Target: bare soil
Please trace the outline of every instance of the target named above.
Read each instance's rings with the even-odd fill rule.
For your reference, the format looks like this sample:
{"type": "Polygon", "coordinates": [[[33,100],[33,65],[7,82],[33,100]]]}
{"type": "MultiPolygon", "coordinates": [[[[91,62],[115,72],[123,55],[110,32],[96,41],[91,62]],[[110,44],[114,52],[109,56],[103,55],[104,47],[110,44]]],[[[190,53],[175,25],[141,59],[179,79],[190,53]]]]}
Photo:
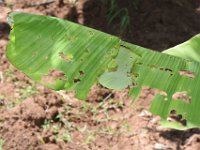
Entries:
{"type": "Polygon", "coordinates": [[[104,88],[99,85],[94,86],[85,102],[77,100],[72,92],[67,92],[63,91],[57,92],[47,89],[42,86],[35,83],[29,79],[22,73],[15,69],[8,61],[5,55],[5,51],[9,33],[9,26],[6,22],[7,13],[11,11],[20,11],[39,14],[49,15],[71,20],[121,37],[125,40],[145,47],[158,50],[162,50],[183,42],[198,33],[200,33],[200,0],[152,0],[134,1],[134,5],[131,0],[123,1],[118,1],[119,7],[127,7],[130,18],[130,26],[126,30],[120,31],[120,17],[117,18],[109,25],[106,17],[109,8],[104,5],[102,1],[92,0],[85,1],[79,0],[74,5],[68,1],[56,0],[52,1],[48,0],[6,0],[1,2],[0,0],[0,141],[3,142],[3,150],[196,150],[200,149],[200,129],[193,129],[185,131],[180,131],[161,127],[159,121],[160,118],[152,115],[148,109],[155,94],[154,90],[144,87],[137,102],[130,106],[131,100],[127,95],[127,91],[115,92],[104,88]]]}

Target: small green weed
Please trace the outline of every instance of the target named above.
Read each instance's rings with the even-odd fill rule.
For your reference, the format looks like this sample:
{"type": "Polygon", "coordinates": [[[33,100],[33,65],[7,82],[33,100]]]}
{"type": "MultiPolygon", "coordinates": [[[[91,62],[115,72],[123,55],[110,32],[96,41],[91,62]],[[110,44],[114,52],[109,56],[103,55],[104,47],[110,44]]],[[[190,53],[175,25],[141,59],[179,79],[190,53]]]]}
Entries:
{"type": "Polygon", "coordinates": [[[111,135],[112,135],[116,132],[115,129],[114,129],[110,127],[105,127],[107,128],[103,128],[98,132],[101,133],[111,135]]]}
{"type": "Polygon", "coordinates": [[[19,96],[19,98],[17,98],[16,102],[14,103],[19,104],[26,99],[30,97],[35,95],[38,91],[34,84],[33,85],[25,86],[23,86],[25,87],[21,89],[17,89],[16,92],[19,96]]]}
{"type": "Polygon", "coordinates": [[[97,132],[95,131],[91,131],[87,133],[84,139],[84,142],[82,142],[86,145],[87,145],[96,140],[96,136],[97,132]]]}
{"type": "Polygon", "coordinates": [[[46,130],[50,129],[50,126],[52,121],[50,120],[45,119],[44,124],[42,126],[43,129],[46,130]]]}
{"type": "Polygon", "coordinates": [[[59,133],[60,127],[56,125],[54,125],[53,128],[53,132],[54,134],[58,134],[59,133]]]}
{"type": "Polygon", "coordinates": [[[105,0],[103,1],[106,6],[108,7],[107,16],[108,24],[110,24],[119,17],[120,23],[120,29],[121,31],[125,31],[127,28],[128,30],[128,28],[130,24],[130,18],[129,13],[127,8],[119,8],[118,3],[116,0],[113,0],[109,1],[105,0]]]}
{"type": "Polygon", "coordinates": [[[5,140],[1,138],[0,139],[0,150],[3,150],[3,146],[5,142],[5,140]]]}
{"type": "Polygon", "coordinates": [[[64,140],[66,142],[72,142],[72,136],[70,132],[66,131],[62,134],[63,141],[64,140]]]}
{"type": "Polygon", "coordinates": [[[135,9],[137,10],[139,7],[140,0],[133,0],[132,4],[135,9]]]}
{"type": "Polygon", "coordinates": [[[60,135],[55,135],[53,136],[57,143],[58,142],[62,142],[63,141],[61,137],[58,136],[60,135]]]}

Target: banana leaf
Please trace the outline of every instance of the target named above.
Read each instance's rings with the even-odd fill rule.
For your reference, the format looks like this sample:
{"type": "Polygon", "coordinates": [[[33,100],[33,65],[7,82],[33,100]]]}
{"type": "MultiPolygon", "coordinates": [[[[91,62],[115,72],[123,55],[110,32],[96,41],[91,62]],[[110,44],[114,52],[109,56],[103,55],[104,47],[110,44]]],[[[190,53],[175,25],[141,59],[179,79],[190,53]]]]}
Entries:
{"type": "Polygon", "coordinates": [[[98,82],[105,87],[115,90],[129,89],[129,94],[136,100],[143,86],[147,86],[158,91],[151,105],[150,109],[152,113],[161,117],[161,122],[163,126],[182,130],[190,128],[200,127],[200,119],[199,115],[200,111],[200,76],[197,75],[200,73],[200,36],[198,35],[186,42],[161,53],[148,49],[123,41],[118,37],[107,34],[69,21],[51,17],[31,14],[19,13],[14,12],[9,15],[11,26],[10,40],[7,47],[6,53],[8,58],[13,65],[32,79],[44,85],[49,88],[56,90],[62,90],[75,91],[77,98],[85,100],[91,87],[98,82]]]}

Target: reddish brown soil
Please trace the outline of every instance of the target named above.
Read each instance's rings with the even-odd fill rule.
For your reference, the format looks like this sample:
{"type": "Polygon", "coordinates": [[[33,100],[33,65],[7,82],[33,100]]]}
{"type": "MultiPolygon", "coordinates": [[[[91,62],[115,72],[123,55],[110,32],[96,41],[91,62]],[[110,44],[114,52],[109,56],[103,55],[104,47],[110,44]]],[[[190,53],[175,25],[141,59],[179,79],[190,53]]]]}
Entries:
{"type": "Polygon", "coordinates": [[[62,18],[72,20],[100,30],[120,36],[127,41],[147,47],[160,50],[173,46],[186,40],[196,34],[200,32],[200,13],[199,15],[200,4],[200,0],[145,0],[140,2],[134,7],[132,7],[131,1],[119,1],[120,7],[128,7],[131,20],[130,27],[125,31],[120,31],[119,19],[108,25],[106,18],[107,7],[102,4],[101,1],[89,0],[86,2],[79,0],[75,7],[71,4],[61,0],[49,4],[36,6],[40,2],[45,2],[45,0],[26,0],[22,1],[14,0],[7,0],[5,4],[0,6],[0,108],[0,140],[4,139],[3,149],[8,150],[105,150],[171,150],[178,150],[182,149],[187,150],[196,150],[200,149],[200,130],[196,129],[181,131],[174,130],[161,127],[159,123],[159,117],[153,116],[148,111],[151,101],[154,95],[154,91],[148,88],[143,89],[139,100],[130,106],[131,99],[127,97],[127,91],[111,93],[113,92],[98,86],[94,86],[91,91],[86,102],[78,101],[71,92],[54,92],[34,83],[14,68],[10,64],[5,56],[5,48],[8,41],[9,27],[6,21],[6,15],[11,10],[56,16],[62,18]]]}

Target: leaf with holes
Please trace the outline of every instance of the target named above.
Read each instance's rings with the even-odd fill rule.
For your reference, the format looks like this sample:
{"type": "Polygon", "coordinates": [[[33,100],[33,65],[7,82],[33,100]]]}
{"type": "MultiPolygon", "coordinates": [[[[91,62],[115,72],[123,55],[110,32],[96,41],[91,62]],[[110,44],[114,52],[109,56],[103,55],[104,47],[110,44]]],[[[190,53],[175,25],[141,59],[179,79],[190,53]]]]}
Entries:
{"type": "Polygon", "coordinates": [[[91,87],[95,82],[99,81],[101,85],[111,89],[118,90],[129,89],[129,95],[137,99],[142,87],[147,86],[158,90],[159,91],[151,105],[151,112],[161,117],[161,122],[164,126],[181,129],[200,127],[200,120],[199,113],[200,103],[199,99],[200,95],[199,89],[200,81],[200,77],[196,75],[200,74],[200,57],[198,50],[200,47],[200,36],[198,35],[187,42],[173,48],[165,51],[166,54],[153,51],[123,41],[119,38],[93,29],[64,20],[52,17],[43,16],[21,13],[12,13],[10,15],[12,26],[12,30],[10,36],[10,40],[6,52],[10,62],[32,79],[46,86],[55,90],[74,90],[78,99],[86,99],[88,93],[91,87]]]}

